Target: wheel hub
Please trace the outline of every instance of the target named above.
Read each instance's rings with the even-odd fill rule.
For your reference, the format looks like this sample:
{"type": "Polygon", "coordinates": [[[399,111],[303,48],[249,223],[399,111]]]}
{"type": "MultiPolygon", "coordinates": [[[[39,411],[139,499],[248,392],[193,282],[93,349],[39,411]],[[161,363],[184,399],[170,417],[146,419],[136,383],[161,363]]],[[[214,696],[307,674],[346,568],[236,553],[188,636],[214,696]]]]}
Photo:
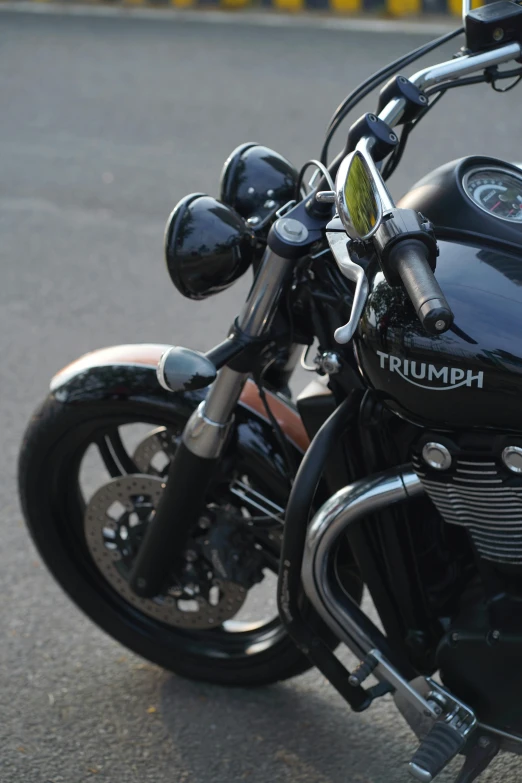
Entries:
{"type": "Polygon", "coordinates": [[[151,599],[138,596],[131,589],[128,581],[135,558],[147,526],[151,521],[165,485],[161,477],[150,475],[135,474],[116,478],[102,487],[93,495],[86,508],[84,520],[87,546],[96,566],[115,591],[130,604],[152,618],[173,626],[193,629],[214,628],[236,615],[246,598],[247,590],[243,585],[229,579],[224,571],[216,575],[211,558],[205,557],[204,546],[199,553],[190,547],[185,554],[186,565],[179,577],[174,579],[166,592],[151,599]]]}

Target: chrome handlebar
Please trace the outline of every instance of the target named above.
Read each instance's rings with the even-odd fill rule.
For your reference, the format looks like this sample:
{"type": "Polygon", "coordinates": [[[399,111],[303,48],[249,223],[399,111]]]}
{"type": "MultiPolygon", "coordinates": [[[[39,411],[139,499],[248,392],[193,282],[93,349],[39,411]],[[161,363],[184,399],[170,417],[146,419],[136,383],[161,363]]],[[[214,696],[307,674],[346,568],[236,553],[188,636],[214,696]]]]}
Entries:
{"type": "Polygon", "coordinates": [[[459,56],[439,64],[425,68],[413,75],[410,80],[418,87],[422,89],[447,81],[451,81],[495,65],[518,59],[522,53],[521,45],[515,42],[484,52],[459,56]]]}
{"type": "MultiPolygon", "coordinates": [[[[478,71],[522,57],[522,47],[517,43],[511,43],[491,51],[475,54],[463,55],[442,63],[422,69],[413,75],[409,80],[422,90],[440,83],[457,80],[478,71]]],[[[378,115],[379,119],[385,122],[392,128],[398,125],[402,118],[406,105],[404,98],[395,98],[388,103],[378,115]]],[[[377,168],[374,163],[373,172],[385,209],[394,209],[394,203],[377,168]]],[[[372,138],[364,137],[358,144],[356,148],[370,157],[373,144],[372,138]]]]}
{"type": "MultiPolygon", "coordinates": [[[[412,76],[410,81],[422,90],[434,85],[454,81],[478,71],[513,60],[519,59],[522,55],[522,46],[517,43],[511,43],[486,52],[459,56],[448,61],[422,69],[412,76]]],[[[350,244],[345,234],[339,218],[334,218],[327,227],[326,235],[336,262],[342,274],[356,283],[350,321],[335,332],[336,341],[343,344],[349,342],[353,336],[365,306],[369,288],[364,270],[351,259],[350,252],[350,244]]],[[[422,298],[419,293],[419,288],[429,290],[430,295],[437,293],[441,304],[448,305],[427,263],[422,263],[420,282],[416,279],[419,264],[409,269],[405,261],[402,278],[408,282],[407,289],[422,322],[423,320],[418,305],[422,298]]],[[[355,149],[364,155],[385,213],[395,209],[395,204],[372,157],[373,137],[362,137],[355,149]]],[[[393,98],[377,116],[391,128],[399,125],[406,107],[405,98],[393,98]]],[[[320,201],[330,201],[334,193],[320,193],[320,201]]]]}

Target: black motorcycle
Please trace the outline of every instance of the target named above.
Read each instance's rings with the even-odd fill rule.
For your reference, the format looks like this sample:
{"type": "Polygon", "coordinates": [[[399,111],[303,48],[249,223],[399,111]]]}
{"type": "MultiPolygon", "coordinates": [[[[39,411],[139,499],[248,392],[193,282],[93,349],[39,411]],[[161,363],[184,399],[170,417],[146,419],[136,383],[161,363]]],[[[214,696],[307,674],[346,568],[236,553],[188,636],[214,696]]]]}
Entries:
{"type": "Polygon", "coordinates": [[[299,173],[284,157],[255,143],[234,150],[223,168],[219,200],[197,192],[182,199],[169,217],[165,238],[166,267],[178,291],[194,300],[221,292],[252,267],[255,274],[248,298],[225,340],[207,353],[163,345],[123,345],[95,351],[72,363],[53,378],[50,394],[29,425],[21,451],[19,477],[23,512],[42,558],[65,591],[106,632],[135,652],[178,674],[224,684],[257,685],[286,679],[315,665],[357,712],[389,692],[420,741],[409,770],[418,781],[430,781],[458,754],[465,756],[459,783],[473,781],[501,749],[522,753],[522,171],[515,165],[485,156],[466,157],[443,166],[422,179],[396,206],[384,183],[401,160],[409,134],[449,88],[482,82],[507,90],[522,78],[522,5],[504,0],[464,14],[464,28],[421,47],[372,76],[340,105],[330,124],[320,160],[310,161],[299,173]],[[333,134],[358,101],[382,83],[377,114],[365,114],[350,127],[344,151],[328,165],[328,148],[333,134]],[[398,71],[465,31],[465,45],[453,59],[404,78],[398,71]],[[315,380],[293,402],[288,385],[301,353],[315,380]],[[341,642],[362,661],[351,673],[333,652],[341,642]],[[364,585],[370,594],[385,632],[359,607],[364,585]],[[271,606],[265,597],[271,579],[278,601],[271,606]],[[304,184],[308,167],[316,168],[313,179],[304,184]]]}

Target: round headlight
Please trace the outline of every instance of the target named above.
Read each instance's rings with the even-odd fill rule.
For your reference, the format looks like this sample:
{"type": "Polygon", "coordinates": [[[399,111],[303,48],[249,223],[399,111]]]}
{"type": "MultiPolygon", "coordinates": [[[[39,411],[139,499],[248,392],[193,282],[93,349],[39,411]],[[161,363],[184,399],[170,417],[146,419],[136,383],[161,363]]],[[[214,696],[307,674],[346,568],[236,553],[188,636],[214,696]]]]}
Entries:
{"type": "Polygon", "coordinates": [[[209,196],[197,193],[186,196],[176,205],[167,222],[165,237],[165,254],[168,271],[175,286],[186,297],[197,301],[224,290],[245,273],[253,260],[255,241],[253,233],[242,217],[230,207],[209,196]]]}
{"type": "Polygon", "coordinates": [[[220,197],[222,201],[235,209],[240,215],[246,219],[255,231],[262,229],[274,215],[277,210],[295,198],[298,174],[290,162],[273,150],[255,143],[248,143],[240,146],[232,152],[224,165],[221,176],[220,197]]]}

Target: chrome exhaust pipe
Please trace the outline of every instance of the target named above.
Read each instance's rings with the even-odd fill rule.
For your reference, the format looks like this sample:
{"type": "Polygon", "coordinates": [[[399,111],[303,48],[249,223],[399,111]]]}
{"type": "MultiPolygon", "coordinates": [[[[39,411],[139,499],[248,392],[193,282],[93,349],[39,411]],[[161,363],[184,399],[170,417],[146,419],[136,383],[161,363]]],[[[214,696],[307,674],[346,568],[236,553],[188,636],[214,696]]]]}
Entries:
{"type": "Polygon", "coordinates": [[[408,466],[402,466],[358,481],[340,490],[327,501],[315,515],[308,529],[302,569],[302,581],[306,595],[319,615],[339,639],[343,641],[359,658],[363,659],[371,652],[382,649],[383,636],[360,608],[341,588],[333,576],[333,558],[340,536],[361,519],[386,506],[418,496],[424,492],[420,479],[408,466]]]}

